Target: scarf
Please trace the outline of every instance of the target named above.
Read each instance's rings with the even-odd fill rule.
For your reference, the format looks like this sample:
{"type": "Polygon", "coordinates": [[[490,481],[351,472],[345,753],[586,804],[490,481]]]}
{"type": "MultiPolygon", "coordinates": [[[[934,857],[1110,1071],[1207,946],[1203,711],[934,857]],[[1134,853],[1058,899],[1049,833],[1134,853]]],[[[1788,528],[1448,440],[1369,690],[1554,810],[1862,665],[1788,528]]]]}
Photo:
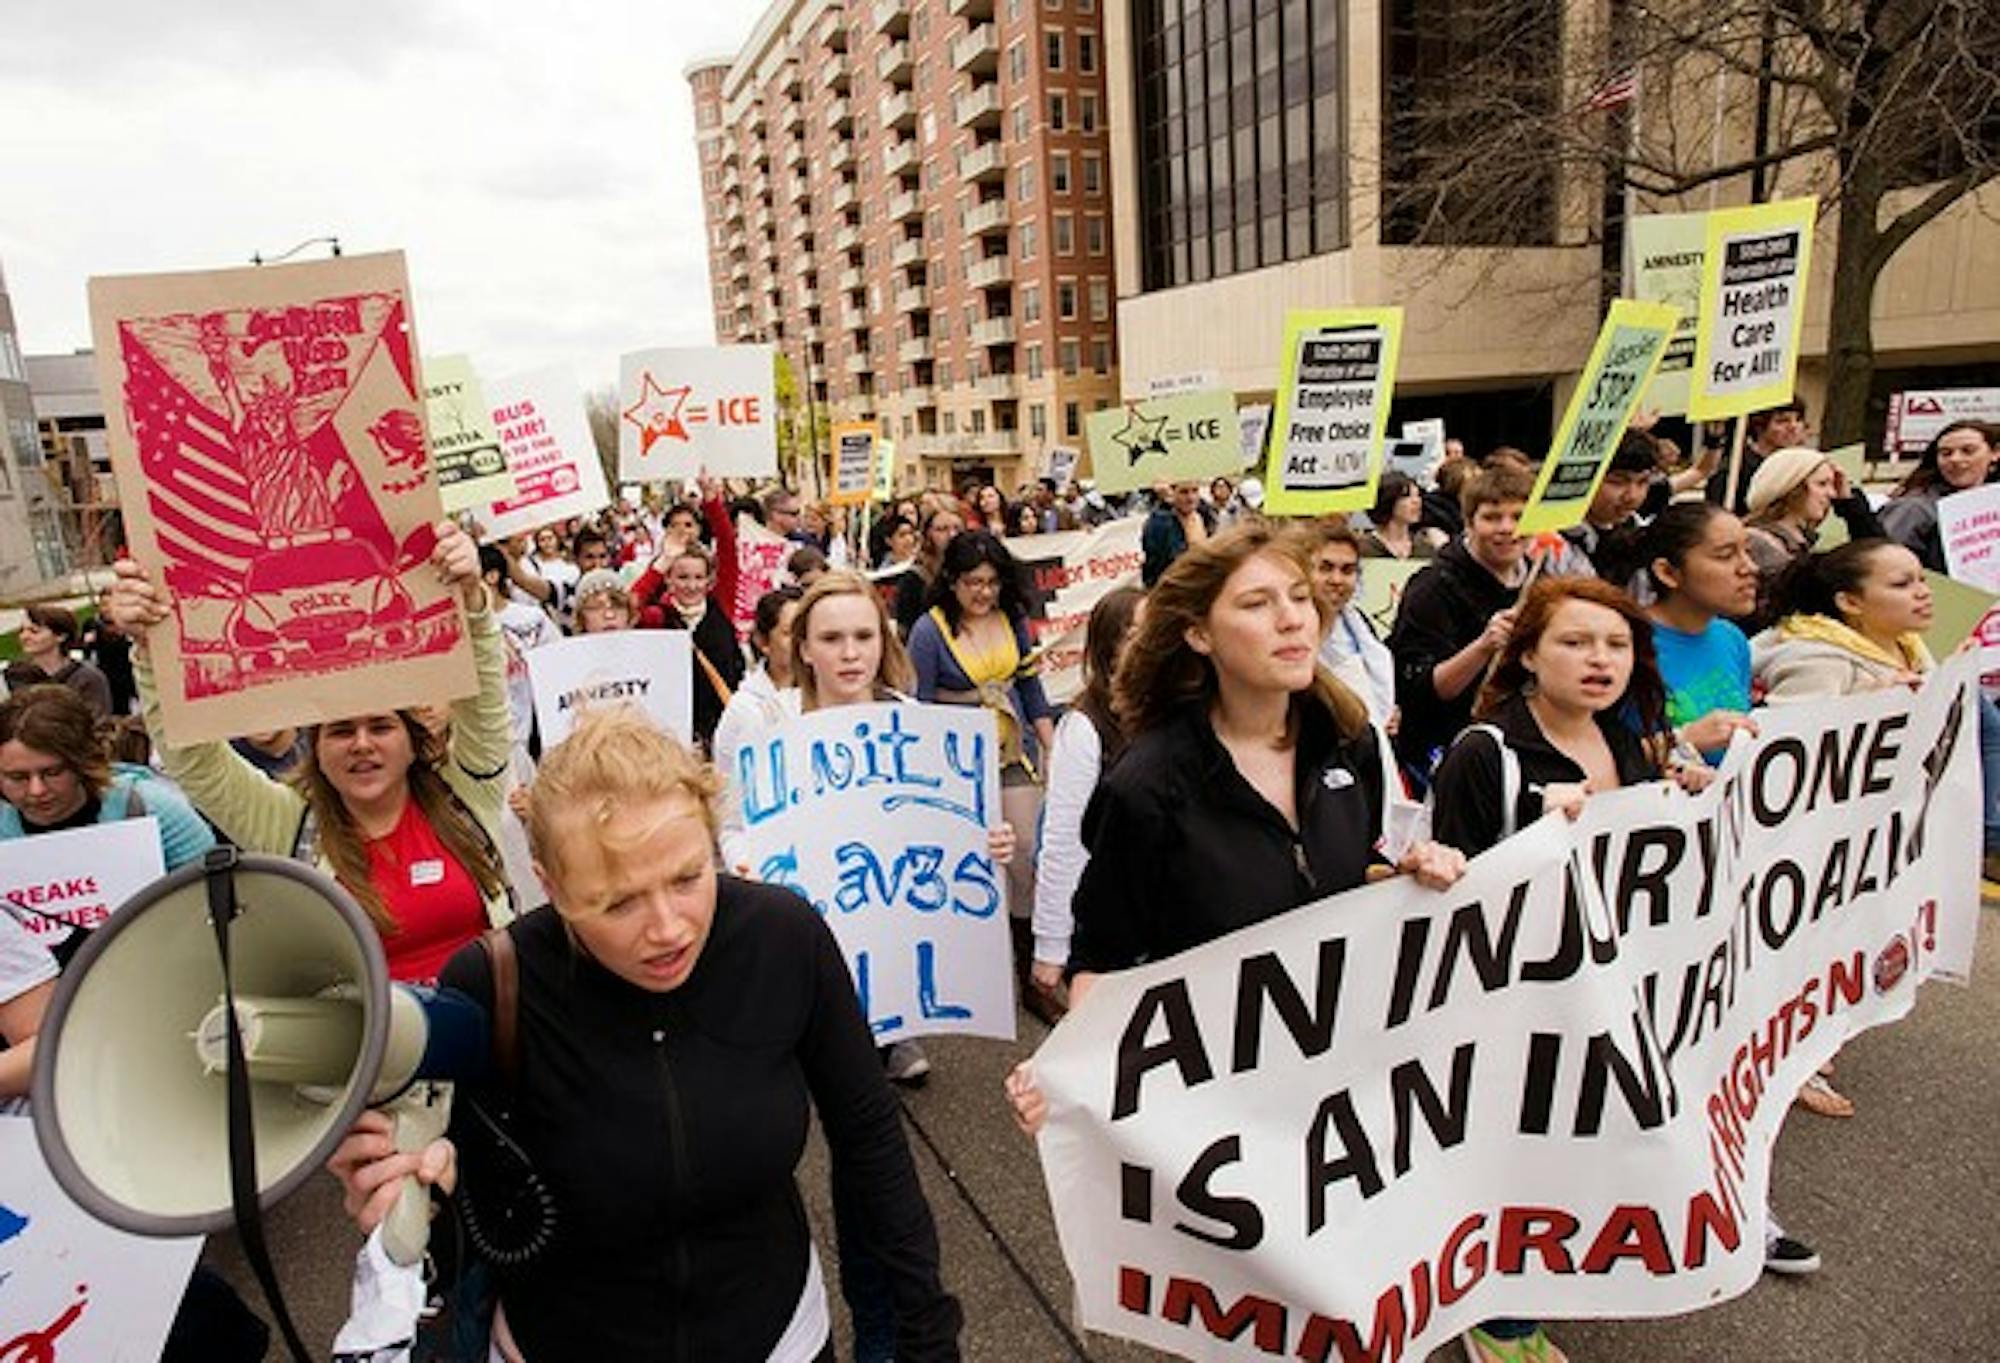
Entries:
{"type": "Polygon", "coordinates": [[[1893,652],[1842,622],[1817,614],[1795,614],[1782,619],[1776,627],[1782,638],[1827,643],[1887,667],[1919,673],[1928,673],[1936,663],[1920,635],[1911,632],[1900,637],[1893,652]]]}
{"type": "Polygon", "coordinates": [[[1013,627],[1006,628],[1002,647],[976,652],[969,648],[954,634],[941,608],[933,607],[930,614],[948,651],[974,687],[980,705],[994,713],[999,733],[1002,767],[1019,763],[1034,777],[1034,769],[1026,756],[1020,722],[1013,707],[1013,683],[1023,672],[1021,654],[1013,627]]]}

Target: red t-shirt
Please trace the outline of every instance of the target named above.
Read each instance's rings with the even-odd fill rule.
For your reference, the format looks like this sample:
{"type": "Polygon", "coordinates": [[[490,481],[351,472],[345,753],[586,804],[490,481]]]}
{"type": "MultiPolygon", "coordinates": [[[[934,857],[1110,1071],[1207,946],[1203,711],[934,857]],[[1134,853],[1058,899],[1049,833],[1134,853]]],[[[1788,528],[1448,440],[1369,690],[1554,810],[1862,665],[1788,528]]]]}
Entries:
{"type": "Polygon", "coordinates": [[[451,954],[488,928],[480,887],[461,862],[443,844],[414,800],[409,800],[395,828],[386,836],[365,843],[371,877],[398,929],[383,936],[391,978],[414,983],[433,983],[451,954]]]}

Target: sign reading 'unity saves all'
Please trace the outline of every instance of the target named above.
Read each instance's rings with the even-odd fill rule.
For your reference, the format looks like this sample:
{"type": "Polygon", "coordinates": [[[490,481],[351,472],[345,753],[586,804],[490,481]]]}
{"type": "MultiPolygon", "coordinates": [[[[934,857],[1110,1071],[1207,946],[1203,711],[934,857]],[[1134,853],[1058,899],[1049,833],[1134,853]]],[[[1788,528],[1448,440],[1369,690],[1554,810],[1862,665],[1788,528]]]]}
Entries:
{"type": "Polygon", "coordinates": [[[1793,1092],[1852,1034],[1906,1014],[1924,977],[1965,978],[1977,925],[1978,772],[1973,658],[1956,657],[1917,695],[1900,688],[1831,705],[1760,711],[1761,738],[1739,740],[1709,791],[1692,798],[1662,783],[1592,797],[1578,823],[1547,818],[1477,859],[1459,884],[1442,894],[1394,880],[1306,907],[1174,958],[1103,977],[1032,1062],[1051,1109],[1040,1150],[1084,1325],[1197,1359],[1416,1360],[1485,1317],[1655,1315],[1694,1309],[1745,1290],[1759,1278],[1771,1147],[1793,1092]]]}

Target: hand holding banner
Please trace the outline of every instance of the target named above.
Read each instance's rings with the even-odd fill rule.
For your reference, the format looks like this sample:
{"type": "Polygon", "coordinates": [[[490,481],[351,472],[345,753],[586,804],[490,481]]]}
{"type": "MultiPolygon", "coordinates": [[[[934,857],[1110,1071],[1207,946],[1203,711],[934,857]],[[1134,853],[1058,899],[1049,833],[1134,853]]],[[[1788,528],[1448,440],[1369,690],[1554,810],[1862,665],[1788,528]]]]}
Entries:
{"type": "Polygon", "coordinates": [[[988,834],[1001,818],[994,717],[982,710],[906,703],[839,707],[806,714],[763,740],[743,747],[729,781],[741,793],[751,869],[761,879],[798,888],[826,918],[848,961],[867,1017],[879,1042],[946,1032],[1013,1039],[1015,1023],[1003,875],[989,853],[988,834]]]}

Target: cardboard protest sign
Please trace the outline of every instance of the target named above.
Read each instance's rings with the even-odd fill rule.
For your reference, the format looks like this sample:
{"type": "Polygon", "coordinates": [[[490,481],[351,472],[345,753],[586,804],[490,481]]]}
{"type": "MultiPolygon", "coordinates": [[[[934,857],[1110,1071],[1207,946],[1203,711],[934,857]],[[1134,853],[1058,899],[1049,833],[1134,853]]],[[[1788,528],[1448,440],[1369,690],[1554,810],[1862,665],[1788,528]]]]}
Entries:
{"type": "Polygon", "coordinates": [[[846,957],[871,1028],[883,1045],[909,1036],[954,1033],[1013,1039],[1015,1016],[1002,871],[988,851],[988,832],[1000,818],[997,731],[990,711],[958,706],[886,704],[823,709],[789,721],[775,734],[743,747],[729,781],[742,795],[749,862],[759,879],[797,888],[826,919],[846,957]]]}
{"type": "Polygon", "coordinates": [[[775,374],[772,348],[766,344],[699,348],[661,348],[629,353],[621,357],[619,462],[620,480],[638,483],[665,480],[691,480],[704,473],[717,477],[768,477],[777,475],[775,374]]]}
{"type": "Polygon", "coordinates": [[[691,636],[686,630],[632,630],[572,636],[533,649],[525,656],[533,690],[535,714],[545,749],[566,739],[582,711],[592,705],[627,704],[637,705],[660,727],[685,741],[693,741],[691,636]]]}
{"type": "Polygon", "coordinates": [[[89,284],[96,359],[121,507],[132,552],[173,594],[173,612],[148,638],[169,742],[184,744],[465,696],[477,687],[459,604],[428,564],[441,507],[428,448],[415,359],[417,343],[402,256],[393,253],[217,272],[95,278],[89,284]]]}
{"type": "Polygon", "coordinates": [[[1934,658],[1947,657],[1977,631],[2000,602],[2000,593],[1981,589],[1937,572],[1926,570],[1925,578],[1933,593],[1933,622],[1924,635],[1924,642],[1934,658]]]}
{"type": "Polygon", "coordinates": [[[1687,415],[1698,420],[1739,416],[1791,400],[1803,326],[1817,202],[1810,197],[1714,211],[1707,216],[1700,312],[1687,415]]]}
{"type": "Polygon", "coordinates": [[[517,486],[502,449],[487,394],[469,359],[463,355],[427,356],[422,363],[424,390],[431,455],[437,474],[441,500],[446,511],[455,512],[514,495],[517,486]]]}
{"type": "Polygon", "coordinates": [[[1891,456],[1919,455],[1949,424],[1964,420],[2000,422],[2000,387],[1933,390],[1911,390],[1892,394],[1885,433],[1885,450],[1891,456]]]}
{"type": "Polygon", "coordinates": [[[1431,419],[1403,423],[1401,438],[1390,442],[1385,449],[1384,469],[1405,473],[1425,489],[1432,486],[1437,469],[1443,463],[1446,429],[1443,419],[1431,419]]]}
{"type": "Polygon", "coordinates": [[[1206,392],[1129,402],[1088,416],[1086,426],[1096,487],[1100,492],[1115,493],[1150,487],[1159,482],[1204,481],[1218,475],[1234,475],[1240,470],[1240,438],[1233,399],[1225,392],[1206,392]]]}
{"type": "Polygon", "coordinates": [[[1143,555],[1140,545],[1143,517],[1126,517],[1094,529],[1014,538],[1007,543],[1029,588],[1029,633],[1035,647],[1042,650],[1038,675],[1051,703],[1063,704],[1081,692],[1085,633],[1090,612],[1101,598],[1117,586],[1139,586],[1143,555]]]}
{"type": "Polygon", "coordinates": [[[1265,484],[1265,511],[1272,515],[1301,515],[1367,509],[1374,499],[1404,317],[1400,307],[1289,312],[1287,318],[1265,484]]]}
{"type": "Polygon", "coordinates": [[[1355,604],[1369,620],[1380,637],[1386,640],[1394,625],[1401,601],[1411,579],[1431,564],[1433,560],[1378,558],[1361,560],[1355,604]]]}
{"type": "Polygon", "coordinates": [[[1051,447],[1048,452],[1047,476],[1056,483],[1059,489],[1074,479],[1080,456],[1078,449],[1065,447],[1051,447]]]}
{"type": "Polygon", "coordinates": [[[862,505],[873,499],[879,479],[879,463],[876,451],[879,430],[873,422],[838,423],[831,429],[833,466],[829,502],[838,505],[862,505]]]}
{"type": "MultiPolygon", "coordinates": [[[[1986,592],[2000,593],[2000,484],[1986,484],[1942,497],[1938,503],[1938,529],[1948,570],[1953,579],[1986,592]]],[[[1989,611],[1978,624],[1977,633],[1981,643],[1982,670],[1988,673],[2000,672],[2000,610],[1989,611]]]]}
{"type": "Polygon", "coordinates": [[[13,1363],[151,1363],[159,1357],[202,1246],[202,1238],[158,1239],[135,1236],[100,1223],[70,1201],[49,1172],[26,1114],[0,1115],[0,1358],[13,1363]]]}
{"type": "Polygon", "coordinates": [[[874,500],[888,502],[894,493],[896,466],[896,446],[893,440],[878,436],[875,443],[877,451],[877,475],[873,493],[874,500]]]}
{"type": "Polygon", "coordinates": [[[1260,403],[1241,406],[1237,410],[1241,461],[1243,470],[1256,470],[1264,461],[1271,422],[1272,404],[1260,403]]]}
{"type": "Polygon", "coordinates": [[[517,489],[511,496],[493,502],[478,518],[489,535],[503,539],[572,517],[588,515],[609,505],[610,497],[583,401],[571,371],[563,365],[498,378],[486,386],[495,426],[517,489]]]}
{"type": "Polygon", "coordinates": [[[1583,370],[1521,518],[1520,531],[1525,535],[1562,530],[1581,523],[1677,322],[1677,312],[1667,305],[1620,300],[1612,303],[1590,357],[1583,370]]]}
{"type": "Polygon", "coordinates": [[[156,817],[149,816],[41,834],[34,837],[0,841],[0,902],[13,907],[16,920],[40,943],[52,949],[67,940],[76,928],[95,929],[126,901],[166,872],[156,817]]]}
{"type": "Polygon", "coordinates": [[[1662,415],[1678,416],[1687,412],[1703,295],[1702,282],[1707,240],[1707,214],[1701,213],[1638,215],[1627,220],[1631,296],[1641,301],[1666,304],[1679,311],[1678,321],[1641,406],[1662,415]]]}
{"type": "Polygon", "coordinates": [[[1924,978],[1964,979],[1977,926],[1978,750],[1969,660],[1959,659],[1916,695],[1898,687],[1841,702],[1760,711],[1762,738],[1739,740],[1710,790],[1693,798],[1662,782],[1593,796],[1575,824],[1552,815],[1476,859],[1461,882],[1440,894],[1398,878],[1296,910],[1191,951],[1105,976],[1033,1058],[1050,1110],[1039,1149],[1083,1325],[1194,1359],[1420,1359],[1480,1319],[1657,1315],[1693,1310],[1746,1290],[1760,1279],[1771,1150],[1793,1093],[1850,1036],[1908,1013],[1924,978]]]}

